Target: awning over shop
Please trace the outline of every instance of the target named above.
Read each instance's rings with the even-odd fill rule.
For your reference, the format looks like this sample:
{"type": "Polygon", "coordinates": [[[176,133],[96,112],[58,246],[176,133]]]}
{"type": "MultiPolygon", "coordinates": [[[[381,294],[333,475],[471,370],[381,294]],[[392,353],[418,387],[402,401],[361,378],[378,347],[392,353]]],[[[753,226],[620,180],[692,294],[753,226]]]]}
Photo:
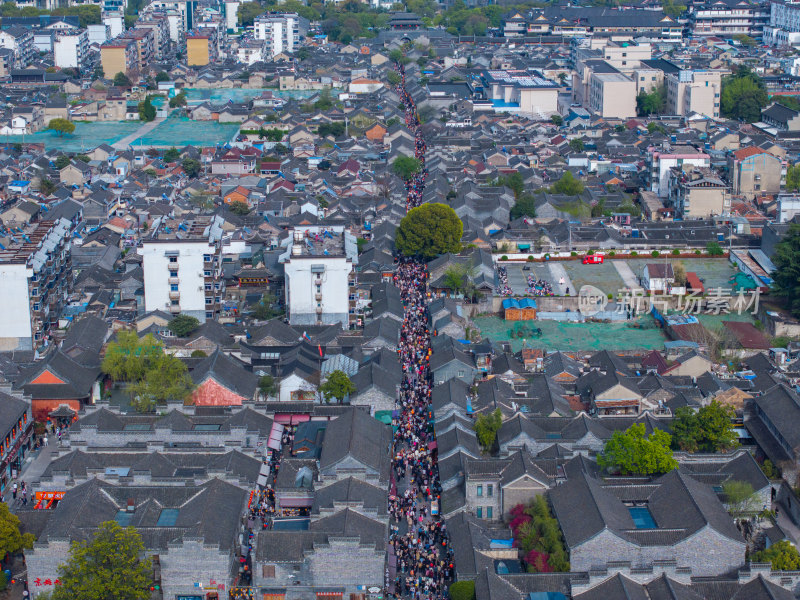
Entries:
{"type": "Polygon", "coordinates": [[[284,426],[274,421],[271,431],[268,443],[268,447],[274,450],[280,450],[281,446],[281,442],[282,436],[284,432],[284,426]]]}

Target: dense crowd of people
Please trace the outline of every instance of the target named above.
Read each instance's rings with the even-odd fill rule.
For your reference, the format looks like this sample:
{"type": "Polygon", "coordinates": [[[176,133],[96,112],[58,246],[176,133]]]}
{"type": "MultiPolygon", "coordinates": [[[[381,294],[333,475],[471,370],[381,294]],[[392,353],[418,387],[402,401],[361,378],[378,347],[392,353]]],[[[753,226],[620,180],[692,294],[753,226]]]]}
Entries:
{"type": "Polygon", "coordinates": [[[535,296],[550,296],[554,295],[551,283],[543,279],[538,279],[531,275],[527,275],[528,290],[528,294],[535,296]]]}
{"type": "MultiPolygon", "coordinates": [[[[437,517],[441,488],[436,457],[430,405],[433,384],[430,370],[431,336],[426,298],[428,273],[424,263],[414,258],[400,258],[393,281],[400,291],[404,307],[404,316],[398,353],[403,373],[400,396],[392,421],[394,431],[389,499],[389,512],[392,517],[390,545],[396,567],[394,579],[385,583],[395,597],[408,597],[420,600],[443,599],[447,593],[447,583],[453,576],[452,552],[448,545],[446,525],[437,517]]],[[[423,167],[411,182],[407,182],[408,194],[407,205],[410,209],[419,205],[424,188],[426,172],[424,168],[425,143],[422,137],[415,102],[405,90],[405,72],[400,64],[401,84],[397,87],[405,108],[407,126],[416,134],[416,155],[423,167]]]]}
{"type": "Polygon", "coordinates": [[[401,81],[397,87],[397,91],[401,98],[405,111],[405,119],[406,125],[415,136],[415,158],[419,161],[420,167],[414,175],[405,181],[407,192],[407,199],[406,206],[407,210],[420,205],[428,171],[425,164],[426,143],[421,130],[419,117],[415,103],[405,88],[405,72],[401,65],[400,73],[401,81]]]}
{"type": "Polygon", "coordinates": [[[505,296],[509,296],[513,295],[513,289],[509,286],[508,281],[507,267],[498,265],[496,265],[496,268],[498,284],[495,291],[499,295],[505,296]]]}

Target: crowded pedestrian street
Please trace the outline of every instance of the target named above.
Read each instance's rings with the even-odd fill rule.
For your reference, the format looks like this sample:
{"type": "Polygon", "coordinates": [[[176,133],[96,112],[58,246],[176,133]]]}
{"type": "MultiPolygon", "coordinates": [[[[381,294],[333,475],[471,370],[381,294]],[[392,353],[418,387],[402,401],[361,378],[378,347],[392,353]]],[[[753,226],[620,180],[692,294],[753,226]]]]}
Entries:
{"type": "MultiPolygon", "coordinates": [[[[429,367],[432,352],[428,310],[426,301],[428,273],[424,262],[414,258],[399,258],[394,283],[399,288],[404,307],[399,354],[403,377],[397,408],[393,415],[392,465],[389,495],[390,530],[386,576],[386,586],[390,596],[420,599],[440,599],[446,597],[448,581],[452,579],[453,561],[445,524],[439,517],[440,486],[431,414],[432,379],[429,367]]],[[[415,156],[420,162],[420,170],[406,185],[408,191],[407,206],[410,210],[420,204],[427,172],[425,168],[425,146],[415,103],[406,90],[404,68],[399,64],[398,69],[401,79],[398,90],[404,104],[406,125],[415,135],[415,156]]]]}

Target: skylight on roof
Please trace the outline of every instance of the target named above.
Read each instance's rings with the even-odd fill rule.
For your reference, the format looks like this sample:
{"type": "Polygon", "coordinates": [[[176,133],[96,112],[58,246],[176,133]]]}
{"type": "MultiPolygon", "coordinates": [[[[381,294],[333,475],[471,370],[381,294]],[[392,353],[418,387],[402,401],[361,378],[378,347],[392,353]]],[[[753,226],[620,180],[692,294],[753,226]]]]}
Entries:
{"type": "Polygon", "coordinates": [[[167,508],[162,510],[156,524],[157,527],[168,527],[175,526],[176,524],[179,512],[179,509],[167,508]]]}
{"type": "Polygon", "coordinates": [[[656,529],[657,526],[652,515],[647,507],[629,507],[628,509],[630,514],[637,529],[656,529]]]}

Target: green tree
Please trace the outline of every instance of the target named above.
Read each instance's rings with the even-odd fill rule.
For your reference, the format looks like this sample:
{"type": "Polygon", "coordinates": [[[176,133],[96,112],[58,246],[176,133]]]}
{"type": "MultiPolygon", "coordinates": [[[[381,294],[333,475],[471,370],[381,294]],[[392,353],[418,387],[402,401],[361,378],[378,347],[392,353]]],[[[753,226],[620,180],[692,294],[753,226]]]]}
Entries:
{"type": "Polygon", "coordinates": [[[800,570],[800,553],[795,546],[786,540],[782,540],[763,550],[752,554],[750,558],[751,562],[762,563],[771,563],[773,570],[786,571],[793,571],[800,570]]]}
{"type": "Polygon", "coordinates": [[[121,330],[117,333],[117,339],[108,345],[101,367],[102,372],[108,375],[116,381],[134,382],[142,379],[146,373],[163,353],[163,348],[151,333],[140,339],[135,331],[121,330]]]}
{"type": "Polygon", "coordinates": [[[750,483],[745,481],[730,480],[722,484],[722,491],[725,503],[728,507],[729,512],[735,517],[742,517],[749,514],[760,512],[761,508],[758,496],[750,483]]]}
{"type": "Polygon", "coordinates": [[[554,193],[573,196],[579,195],[584,189],[584,185],[582,181],[575,178],[571,171],[565,171],[559,180],[552,185],[550,189],[551,193],[554,193]]]}
{"type": "Polygon", "coordinates": [[[787,192],[792,192],[800,190],[800,163],[796,163],[787,167],[786,182],[785,188],[787,192]]]}
{"type": "Polygon", "coordinates": [[[329,374],[325,382],[319,386],[319,390],[324,396],[329,403],[334,399],[341,404],[348,395],[356,393],[357,389],[348,376],[342,371],[337,369],[329,374]]]}
{"type": "Polygon", "coordinates": [[[75,130],[76,127],[75,124],[68,120],[63,118],[53,118],[48,124],[47,129],[55,132],[60,137],[66,134],[72,134],[75,130]]]}
{"type": "Polygon", "coordinates": [[[436,203],[429,203],[411,209],[401,221],[396,233],[395,245],[398,251],[406,256],[417,256],[423,258],[430,259],[448,252],[455,253],[459,252],[461,248],[461,238],[463,234],[463,224],[452,208],[444,204],[436,203]]]}
{"type": "Polygon", "coordinates": [[[484,452],[490,452],[494,445],[496,438],[497,432],[500,428],[502,424],[502,413],[499,408],[488,415],[480,414],[476,419],[473,428],[475,430],[478,441],[484,452]]]}
{"type": "Polygon", "coordinates": [[[737,34],[733,36],[734,40],[745,46],[751,47],[757,45],[757,41],[753,38],[748,35],[744,34],[737,34]]]}
{"type": "Polygon", "coordinates": [[[258,385],[259,390],[262,395],[266,398],[277,395],[279,389],[276,383],[274,378],[270,375],[264,375],[259,378],[258,385]]]}
{"type": "Polygon", "coordinates": [[[57,170],[60,170],[72,163],[71,160],[67,155],[61,154],[63,155],[59,155],[55,161],[54,165],[57,170]]]}
{"type": "Polygon", "coordinates": [[[655,114],[661,114],[665,110],[666,104],[666,92],[664,87],[660,86],[650,92],[640,91],[636,99],[636,108],[638,116],[647,116],[655,114]]]}
{"type": "Polygon", "coordinates": [[[311,54],[310,50],[306,47],[300,47],[296,53],[296,56],[299,61],[304,61],[310,58],[311,54]]]}
{"type": "Polygon", "coordinates": [[[242,216],[249,214],[250,208],[246,202],[241,200],[235,200],[229,204],[229,210],[233,213],[237,215],[242,216]]]}
{"type": "Polygon", "coordinates": [[[41,179],[39,187],[39,191],[46,196],[50,195],[56,190],[56,186],[54,182],[47,177],[41,179]]]}
{"type": "Polygon", "coordinates": [[[179,400],[187,403],[195,386],[189,374],[186,366],[180,359],[171,355],[163,354],[156,359],[152,367],[146,371],[145,376],[138,382],[130,386],[131,398],[131,404],[136,411],[144,413],[151,412],[158,404],[164,404],[170,400],[179,400]]]}
{"type": "Polygon", "coordinates": [[[191,158],[186,157],[182,162],[181,165],[184,171],[188,177],[192,178],[197,177],[200,172],[202,167],[201,163],[198,160],[191,158]]]}
{"type": "Polygon", "coordinates": [[[335,121],[328,123],[323,123],[319,125],[317,132],[320,137],[326,137],[330,135],[334,137],[342,136],[346,131],[345,123],[340,121],[335,121]]]}
{"type": "Polygon", "coordinates": [[[448,590],[448,593],[450,600],[475,600],[476,596],[475,591],[475,582],[471,580],[464,580],[451,583],[448,590]]]}
{"type": "Polygon", "coordinates": [[[113,85],[117,87],[130,88],[133,84],[126,74],[122,72],[118,72],[113,79],[113,85]]]}
{"type": "Polygon", "coordinates": [[[165,151],[163,156],[163,160],[168,163],[176,162],[180,157],[180,152],[176,147],[171,147],[165,151]]]}
{"type": "Polygon", "coordinates": [[[174,108],[186,106],[188,102],[186,94],[183,90],[177,94],[173,97],[169,99],[169,107],[174,108]]]}
{"type": "Polygon", "coordinates": [[[146,600],[150,598],[151,571],[152,566],[145,557],[145,548],[140,536],[133,527],[122,528],[115,521],[108,521],[100,524],[91,542],[72,542],[68,561],[59,567],[61,585],[55,586],[51,594],[51,600],[71,600],[79,598],[86,600],[146,600]]]}
{"type": "Polygon", "coordinates": [[[237,14],[239,19],[239,23],[241,27],[247,27],[253,25],[255,18],[264,12],[263,6],[258,2],[244,2],[238,6],[237,14]]]}
{"type": "Polygon", "coordinates": [[[148,95],[143,102],[140,102],[138,108],[139,112],[140,120],[144,121],[149,122],[153,121],[156,117],[156,109],[152,102],[151,97],[152,96],[148,95]]]}
{"type": "Polygon", "coordinates": [[[776,269],[772,274],[773,281],[772,292],[788,301],[790,310],[795,317],[800,317],[800,225],[792,223],[783,238],[775,247],[775,252],[772,259],[776,269]]]}
{"type": "Polygon", "coordinates": [[[511,220],[526,216],[533,218],[536,216],[535,196],[528,193],[523,193],[517,200],[510,212],[511,220]]]}
{"type": "Polygon", "coordinates": [[[410,180],[414,175],[420,171],[421,167],[421,162],[416,158],[408,156],[399,156],[392,162],[392,170],[396,175],[405,180],[410,180]]]}
{"type": "Polygon", "coordinates": [[[188,336],[199,328],[200,324],[199,320],[191,315],[179,314],[170,321],[167,326],[172,333],[177,336],[183,338],[188,336]]]}
{"type": "Polygon", "coordinates": [[[729,450],[737,446],[737,435],[733,428],[732,420],[735,416],[735,412],[732,407],[713,401],[709,405],[701,407],[697,412],[688,407],[681,407],[675,410],[675,418],[672,425],[672,440],[675,447],[688,452],[698,452],[713,453],[729,450]]]}
{"type": "Polygon", "coordinates": [[[760,120],[762,110],[768,102],[768,96],[762,79],[746,67],[740,67],[732,74],[724,78],[722,83],[721,104],[721,111],[723,116],[748,122],[754,122],[760,120]]]}
{"type": "Polygon", "coordinates": [[[576,152],[582,152],[585,148],[583,140],[580,138],[574,138],[569,141],[568,145],[571,149],[576,152]]]}
{"type": "Polygon", "coordinates": [[[254,305],[251,313],[254,318],[260,320],[269,320],[284,313],[276,306],[277,299],[275,295],[269,294],[263,294],[259,302],[254,305]]]}
{"type": "Polygon", "coordinates": [[[203,350],[197,349],[192,352],[190,356],[192,358],[206,358],[208,355],[203,350]]]}
{"type": "Polygon", "coordinates": [[[563,118],[560,114],[555,114],[550,117],[551,122],[557,126],[561,126],[563,123],[563,118]]]}
{"type": "Polygon", "coordinates": [[[401,81],[401,76],[397,72],[393,70],[389,70],[387,73],[387,79],[390,84],[394,86],[398,85],[401,81]]]}
{"type": "Polygon", "coordinates": [[[31,533],[22,534],[20,531],[20,520],[17,516],[10,512],[8,505],[4,502],[0,502],[0,556],[6,556],[6,554],[15,554],[19,552],[24,548],[33,548],[34,537],[31,533]]]}
{"type": "Polygon", "coordinates": [[[314,108],[319,111],[327,111],[333,108],[333,101],[331,95],[330,88],[323,88],[320,92],[318,98],[314,103],[314,108]]]}
{"type": "Polygon", "coordinates": [[[169,74],[162,70],[157,73],[155,77],[155,82],[158,83],[171,80],[169,74]]]}
{"type": "Polygon", "coordinates": [[[644,423],[632,424],[625,432],[615,431],[612,436],[606,443],[603,451],[598,457],[598,466],[613,472],[617,472],[623,475],[643,475],[662,474],[678,467],[670,448],[671,437],[667,432],[656,429],[647,437],[644,423]]]}
{"type": "Polygon", "coordinates": [[[706,248],[707,253],[712,256],[720,256],[724,255],[724,251],[718,242],[711,241],[707,243],[706,248]]]}

